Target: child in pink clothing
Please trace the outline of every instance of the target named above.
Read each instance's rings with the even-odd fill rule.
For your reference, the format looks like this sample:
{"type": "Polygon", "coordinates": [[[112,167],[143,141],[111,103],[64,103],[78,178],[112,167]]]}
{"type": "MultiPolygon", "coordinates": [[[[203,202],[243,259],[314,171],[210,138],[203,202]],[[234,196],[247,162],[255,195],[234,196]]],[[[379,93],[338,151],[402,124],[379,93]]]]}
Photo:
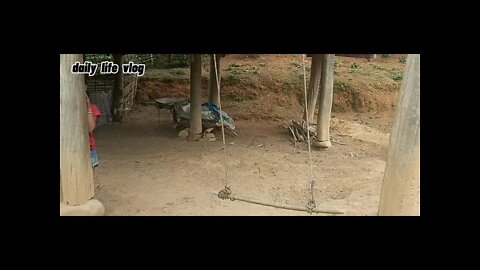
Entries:
{"type": "Polygon", "coordinates": [[[96,150],[96,144],[95,139],[93,134],[94,128],[95,130],[96,121],[100,116],[100,112],[98,108],[95,104],[90,103],[88,95],[87,96],[87,101],[88,115],[87,117],[89,133],[89,138],[91,155],[92,167],[95,168],[99,166],[98,158],[96,150]]]}

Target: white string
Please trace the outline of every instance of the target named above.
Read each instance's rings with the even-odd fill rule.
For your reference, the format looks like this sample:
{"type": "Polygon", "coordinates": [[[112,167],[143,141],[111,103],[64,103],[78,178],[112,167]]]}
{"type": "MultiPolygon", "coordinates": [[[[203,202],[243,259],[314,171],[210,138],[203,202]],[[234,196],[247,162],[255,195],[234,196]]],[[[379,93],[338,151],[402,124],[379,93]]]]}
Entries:
{"type": "Polygon", "coordinates": [[[307,95],[306,76],[306,71],[305,56],[306,55],[302,54],[303,66],[304,87],[305,105],[307,128],[307,133],[308,149],[309,153],[310,173],[310,179],[313,180],[313,168],[312,164],[311,147],[310,140],[309,121],[309,117],[308,108],[307,95]]]}
{"type": "Polygon", "coordinates": [[[225,186],[229,185],[228,184],[228,172],[227,159],[226,146],[225,137],[224,124],[224,120],[222,112],[221,102],[220,87],[219,76],[216,59],[216,54],[213,54],[213,58],[215,75],[217,84],[218,95],[218,99],[221,121],[222,132],[223,146],[224,151],[225,169],[225,186]]]}

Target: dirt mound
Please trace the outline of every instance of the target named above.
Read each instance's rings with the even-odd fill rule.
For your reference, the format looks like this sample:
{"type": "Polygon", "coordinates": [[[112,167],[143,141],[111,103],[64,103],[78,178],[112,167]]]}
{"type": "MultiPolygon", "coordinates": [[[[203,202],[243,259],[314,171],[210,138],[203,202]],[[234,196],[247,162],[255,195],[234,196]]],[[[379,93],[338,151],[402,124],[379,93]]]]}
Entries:
{"type": "MultiPolygon", "coordinates": [[[[148,100],[152,100],[160,98],[169,97],[184,97],[189,98],[190,94],[190,87],[189,82],[181,81],[174,81],[158,79],[148,79],[144,80],[139,80],[138,85],[136,96],[136,102],[141,103],[148,100]]],[[[203,78],[202,83],[202,88],[205,89],[207,88],[208,80],[205,78],[203,78]]],[[[206,93],[203,94],[206,95],[206,93]]]]}
{"type": "Polygon", "coordinates": [[[354,88],[347,91],[335,91],[333,100],[332,109],[333,112],[380,112],[394,110],[397,103],[398,96],[398,92],[390,92],[378,91],[366,89],[354,89],[354,88]]]}
{"type": "Polygon", "coordinates": [[[137,103],[141,103],[148,100],[152,100],[164,97],[176,97],[174,96],[183,97],[189,97],[189,85],[187,84],[168,82],[170,83],[162,82],[156,79],[146,80],[139,81],[136,99],[137,103]]]}
{"type": "MultiPolygon", "coordinates": [[[[222,104],[235,119],[283,119],[301,116],[304,103],[303,63],[300,55],[227,55],[222,61],[221,65],[222,71],[222,104]]],[[[397,102],[404,64],[401,60],[403,55],[395,55],[395,57],[384,58],[380,57],[372,61],[360,59],[341,57],[336,57],[335,62],[334,94],[332,112],[381,112],[394,110],[397,102]]],[[[137,95],[137,102],[166,97],[189,97],[189,68],[170,70],[151,70],[146,78],[139,80],[137,95]]],[[[208,64],[202,75],[202,85],[204,100],[207,100],[208,76],[208,64]]],[[[306,63],[308,84],[311,61],[307,58],[306,63]]]]}

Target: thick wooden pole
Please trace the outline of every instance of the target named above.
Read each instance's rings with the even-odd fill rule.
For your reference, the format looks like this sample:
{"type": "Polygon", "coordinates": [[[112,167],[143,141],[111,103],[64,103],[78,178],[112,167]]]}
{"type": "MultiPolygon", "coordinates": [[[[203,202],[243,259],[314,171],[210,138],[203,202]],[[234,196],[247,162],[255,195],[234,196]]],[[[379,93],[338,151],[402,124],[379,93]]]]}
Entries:
{"type": "Polygon", "coordinates": [[[379,215],[384,216],[420,216],[420,54],[411,54],[407,56],[407,61],[399,97],[399,102],[390,137],[389,152],[382,187],[379,205],[379,215]]]}
{"type": "Polygon", "coordinates": [[[314,147],[315,146],[323,148],[327,148],[331,146],[330,137],[330,124],[331,112],[333,97],[333,88],[334,66],[334,54],[323,54],[322,64],[321,79],[320,91],[318,99],[319,109],[318,108],[317,127],[317,142],[314,143],[314,147]]]}
{"type": "Polygon", "coordinates": [[[202,108],[201,104],[202,104],[201,74],[201,54],[193,54],[193,60],[191,64],[191,68],[190,81],[191,85],[190,96],[190,112],[191,110],[190,123],[189,140],[197,140],[201,137],[202,129],[202,121],[201,116],[202,108]]]}
{"type": "MultiPolygon", "coordinates": [[[[308,106],[308,118],[311,123],[314,123],[314,114],[317,102],[321,75],[322,57],[324,55],[318,54],[314,54],[312,58],[311,72],[309,85],[309,89],[307,98],[308,106]]],[[[307,119],[306,114],[304,112],[304,116],[305,122],[307,119]]]]}
{"type": "Polygon", "coordinates": [[[122,68],[123,62],[123,56],[120,54],[113,54],[114,63],[119,66],[119,70],[117,74],[115,74],[114,85],[112,96],[112,111],[111,109],[112,116],[112,120],[118,122],[122,121],[124,108],[123,107],[124,103],[123,98],[124,95],[123,90],[123,72],[122,68]]]}
{"type": "Polygon", "coordinates": [[[60,167],[61,191],[63,203],[70,205],[79,205],[85,203],[94,196],[94,184],[89,145],[87,122],[87,115],[86,92],[84,81],[84,75],[80,74],[72,74],[71,66],[77,61],[83,64],[83,58],[81,54],[62,54],[60,57],[60,167]]]}
{"type": "Polygon", "coordinates": [[[218,81],[220,84],[221,80],[221,59],[220,55],[216,55],[216,59],[217,73],[215,73],[215,72],[214,58],[212,54],[210,57],[210,71],[209,92],[209,103],[212,103],[218,106],[219,102],[220,102],[218,89],[217,78],[218,76],[218,81]]]}

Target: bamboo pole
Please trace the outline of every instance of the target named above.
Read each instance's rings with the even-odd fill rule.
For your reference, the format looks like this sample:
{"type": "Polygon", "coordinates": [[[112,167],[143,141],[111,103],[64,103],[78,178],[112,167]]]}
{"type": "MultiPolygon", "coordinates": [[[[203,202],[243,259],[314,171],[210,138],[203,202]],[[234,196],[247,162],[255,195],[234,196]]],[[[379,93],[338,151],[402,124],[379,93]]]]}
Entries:
{"type": "MultiPolygon", "coordinates": [[[[276,204],[267,202],[263,202],[252,198],[248,198],[241,196],[232,194],[227,198],[233,201],[236,200],[260,205],[265,206],[284,209],[289,210],[298,211],[309,212],[309,209],[305,206],[306,207],[293,206],[276,204]]],[[[316,208],[311,210],[313,213],[317,213],[338,214],[342,214],[346,213],[342,210],[340,210],[321,208],[316,208]]],[[[217,192],[212,194],[218,196],[217,192]]]]}

